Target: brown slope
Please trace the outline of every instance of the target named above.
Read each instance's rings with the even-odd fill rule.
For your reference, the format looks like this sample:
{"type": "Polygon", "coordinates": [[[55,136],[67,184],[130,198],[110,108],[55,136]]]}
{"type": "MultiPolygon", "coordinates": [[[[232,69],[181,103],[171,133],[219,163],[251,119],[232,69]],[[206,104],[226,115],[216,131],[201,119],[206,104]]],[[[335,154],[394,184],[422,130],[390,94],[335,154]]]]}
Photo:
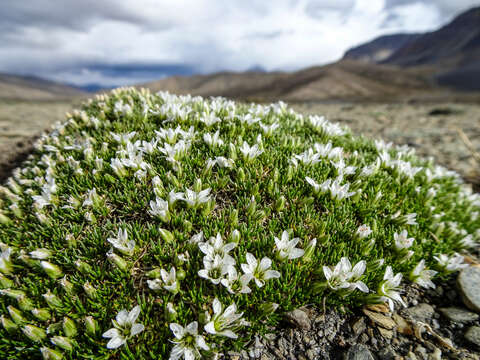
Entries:
{"type": "Polygon", "coordinates": [[[66,99],[84,94],[83,92],[70,86],[64,85],[38,78],[34,77],[10,75],[8,74],[0,74],[0,99],[31,100],[47,100],[66,99]]]}
{"type": "Polygon", "coordinates": [[[443,96],[445,91],[434,86],[429,78],[431,72],[428,68],[404,70],[394,66],[368,64],[358,61],[344,60],[339,62],[324,66],[314,67],[291,73],[220,73],[208,75],[200,75],[188,77],[172,77],[144,85],[154,91],[167,90],[174,93],[199,95],[204,96],[223,96],[240,99],[269,101],[279,99],[291,101],[370,100],[400,101],[415,97],[443,96]]]}

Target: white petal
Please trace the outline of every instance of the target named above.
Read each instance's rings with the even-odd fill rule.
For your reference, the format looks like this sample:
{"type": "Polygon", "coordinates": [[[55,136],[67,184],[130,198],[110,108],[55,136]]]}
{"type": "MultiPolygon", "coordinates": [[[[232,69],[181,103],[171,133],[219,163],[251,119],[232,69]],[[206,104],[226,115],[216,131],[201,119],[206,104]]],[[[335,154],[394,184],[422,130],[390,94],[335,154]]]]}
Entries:
{"type": "Polygon", "coordinates": [[[127,322],[129,313],[125,310],[122,310],[117,314],[116,319],[117,323],[121,326],[124,326],[127,322]]]}
{"type": "Polygon", "coordinates": [[[295,259],[300,257],[304,255],[304,250],[302,249],[295,248],[290,252],[289,259],[295,259]]]}
{"type": "Polygon", "coordinates": [[[212,321],[208,323],[204,326],[204,328],[206,332],[211,334],[215,334],[217,333],[215,329],[214,322],[212,321]]]}
{"type": "Polygon", "coordinates": [[[180,325],[176,323],[171,323],[170,326],[170,328],[176,338],[179,339],[183,338],[183,337],[185,333],[185,329],[180,325]]]}
{"type": "Polygon", "coordinates": [[[131,335],[134,336],[140,333],[145,329],[144,325],[139,323],[136,323],[132,325],[131,330],[131,335]]]}
{"type": "Polygon", "coordinates": [[[271,278],[279,278],[281,277],[281,273],[275,270],[267,270],[264,275],[264,279],[267,280],[271,278]]]}
{"type": "Polygon", "coordinates": [[[265,257],[261,259],[260,266],[259,266],[262,271],[267,269],[271,267],[272,261],[272,260],[267,257],[265,257]]]}
{"type": "Polygon", "coordinates": [[[247,252],[246,257],[247,263],[252,267],[256,267],[257,265],[257,261],[253,254],[247,252]]]}
{"type": "Polygon", "coordinates": [[[119,337],[121,335],[118,329],[114,328],[112,328],[102,334],[102,337],[107,338],[119,337]]]}
{"type": "Polygon", "coordinates": [[[215,314],[217,314],[221,313],[222,309],[222,305],[220,301],[216,298],[213,301],[213,310],[215,314]]]}
{"type": "Polygon", "coordinates": [[[127,321],[129,324],[133,324],[138,317],[140,313],[141,309],[139,305],[137,305],[132,309],[128,315],[128,317],[127,321]]]}
{"type": "Polygon", "coordinates": [[[189,333],[193,335],[196,335],[198,332],[198,322],[196,321],[194,321],[192,322],[186,326],[185,330],[189,333]]]}
{"type": "Polygon", "coordinates": [[[121,346],[126,342],[124,338],[122,337],[113,337],[107,344],[107,348],[109,349],[113,349],[117,348],[121,346]]]}
{"type": "Polygon", "coordinates": [[[204,350],[208,350],[210,349],[208,345],[206,344],[205,339],[201,336],[197,336],[196,338],[196,342],[197,346],[204,350]]]}

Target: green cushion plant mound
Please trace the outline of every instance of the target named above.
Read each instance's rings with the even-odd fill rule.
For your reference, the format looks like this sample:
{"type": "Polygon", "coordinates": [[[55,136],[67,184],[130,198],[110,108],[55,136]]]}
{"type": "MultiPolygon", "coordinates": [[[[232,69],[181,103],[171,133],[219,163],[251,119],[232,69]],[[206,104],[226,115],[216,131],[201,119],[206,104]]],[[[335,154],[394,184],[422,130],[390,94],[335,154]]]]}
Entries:
{"type": "Polygon", "coordinates": [[[465,266],[461,252],[478,245],[480,197],[463,184],[456,174],[416,157],[413,149],[353,136],[350,131],[319,116],[301,116],[281,102],[270,106],[240,104],[221,98],[206,99],[121,88],[97,97],[37,141],[34,152],[0,190],[0,359],[94,359],[207,358],[247,344],[254,335],[271,331],[285,312],[306,304],[341,306],[348,310],[366,303],[387,303],[392,309],[405,305],[401,295],[403,285],[410,281],[427,288],[465,266]]]}

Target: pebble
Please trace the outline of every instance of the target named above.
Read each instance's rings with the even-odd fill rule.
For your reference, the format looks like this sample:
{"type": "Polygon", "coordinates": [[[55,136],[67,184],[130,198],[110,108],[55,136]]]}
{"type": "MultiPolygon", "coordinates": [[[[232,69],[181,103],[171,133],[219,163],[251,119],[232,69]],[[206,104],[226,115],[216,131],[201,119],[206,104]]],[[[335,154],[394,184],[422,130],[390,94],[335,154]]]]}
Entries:
{"type": "Polygon", "coordinates": [[[396,313],[394,313],[393,316],[393,320],[396,322],[397,326],[397,331],[402,334],[407,335],[412,335],[413,333],[413,329],[405,319],[396,313]]]}
{"type": "Polygon", "coordinates": [[[364,309],[363,310],[364,314],[368,316],[373,322],[384,328],[389,330],[393,329],[396,325],[392,318],[386,316],[379,313],[377,313],[364,309]]]}
{"type": "Polygon", "coordinates": [[[476,312],[480,312],[480,286],[477,285],[480,284],[480,267],[470,266],[470,267],[463,269],[460,273],[457,279],[457,285],[463,301],[466,306],[470,309],[476,312]]]}
{"type": "Polygon", "coordinates": [[[432,306],[428,304],[424,303],[421,303],[417,305],[404,310],[403,309],[403,313],[416,320],[421,321],[426,321],[427,319],[431,319],[433,315],[435,312],[432,306]]]}
{"type": "Polygon", "coordinates": [[[296,309],[292,311],[285,314],[285,318],[292,324],[298,328],[300,328],[304,330],[310,330],[311,328],[311,321],[307,314],[303,311],[299,309],[296,309]]]}
{"type": "Polygon", "coordinates": [[[451,307],[447,307],[449,308],[440,308],[439,310],[445,317],[454,322],[457,322],[462,323],[474,321],[478,319],[479,315],[475,313],[465,310],[461,308],[451,307]]]}
{"type": "Polygon", "coordinates": [[[379,359],[380,360],[395,360],[397,356],[397,355],[393,349],[390,345],[388,345],[380,350],[377,354],[377,356],[379,359]]]}
{"type": "Polygon", "coordinates": [[[472,326],[466,331],[465,335],[464,335],[466,339],[475,344],[478,346],[480,346],[480,327],[478,326],[472,326]]]}
{"type": "Polygon", "coordinates": [[[360,344],[356,344],[351,347],[350,348],[344,357],[345,360],[375,360],[373,356],[366,346],[360,344]]]}
{"type": "Polygon", "coordinates": [[[381,336],[388,340],[391,340],[393,337],[393,332],[392,330],[388,330],[380,327],[378,327],[379,333],[380,331],[381,336]]]}
{"type": "Polygon", "coordinates": [[[363,333],[366,329],[365,318],[362,317],[356,321],[352,326],[352,329],[355,335],[357,335],[357,336],[363,333]]]}

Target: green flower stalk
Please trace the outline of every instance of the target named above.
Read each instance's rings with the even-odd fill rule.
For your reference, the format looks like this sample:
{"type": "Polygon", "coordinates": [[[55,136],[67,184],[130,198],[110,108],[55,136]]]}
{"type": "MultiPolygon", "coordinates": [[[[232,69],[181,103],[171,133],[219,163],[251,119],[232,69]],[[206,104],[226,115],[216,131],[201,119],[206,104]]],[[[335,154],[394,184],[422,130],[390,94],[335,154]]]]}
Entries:
{"type": "Polygon", "coordinates": [[[39,309],[36,308],[31,310],[32,313],[35,317],[36,318],[41,321],[47,321],[51,318],[51,314],[49,310],[44,308],[41,308],[39,309]]]}
{"type": "Polygon", "coordinates": [[[1,316],[0,317],[0,322],[5,330],[10,333],[12,334],[14,333],[18,330],[18,326],[15,322],[8,318],[3,315],[1,316]]]}
{"type": "Polygon", "coordinates": [[[86,316],[85,319],[85,329],[87,334],[91,336],[95,336],[98,331],[99,327],[98,326],[98,322],[91,316],[86,316]]]}
{"type": "Polygon", "coordinates": [[[64,317],[62,324],[63,331],[66,336],[70,338],[73,337],[75,337],[77,334],[77,329],[76,325],[74,321],[68,317],[64,317]]]}
{"type": "Polygon", "coordinates": [[[71,352],[73,349],[73,343],[71,339],[67,337],[61,336],[55,336],[50,339],[51,343],[66,351],[71,352]]]}
{"type": "Polygon", "coordinates": [[[60,352],[56,350],[46,347],[41,347],[40,349],[42,356],[44,360],[62,360],[63,358],[63,354],[60,352]]]}

